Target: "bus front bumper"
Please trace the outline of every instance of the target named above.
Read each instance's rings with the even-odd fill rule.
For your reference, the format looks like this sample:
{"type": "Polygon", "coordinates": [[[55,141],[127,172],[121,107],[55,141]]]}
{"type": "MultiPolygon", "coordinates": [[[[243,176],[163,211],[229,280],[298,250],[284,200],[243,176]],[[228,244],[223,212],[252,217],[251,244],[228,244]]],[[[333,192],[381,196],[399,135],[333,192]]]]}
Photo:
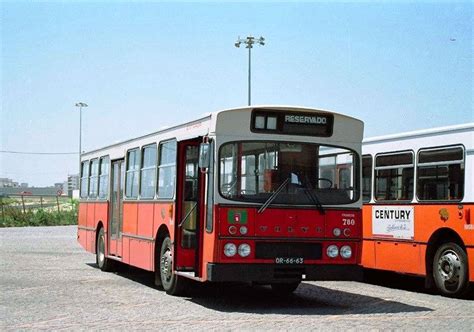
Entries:
{"type": "Polygon", "coordinates": [[[362,281],[363,277],[363,271],[361,267],[357,265],[286,265],[264,264],[227,264],[207,263],[207,280],[213,282],[260,282],[264,283],[281,282],[288,282],[301,280],[312,281],[321,280],[344,281],[362,281]]]}

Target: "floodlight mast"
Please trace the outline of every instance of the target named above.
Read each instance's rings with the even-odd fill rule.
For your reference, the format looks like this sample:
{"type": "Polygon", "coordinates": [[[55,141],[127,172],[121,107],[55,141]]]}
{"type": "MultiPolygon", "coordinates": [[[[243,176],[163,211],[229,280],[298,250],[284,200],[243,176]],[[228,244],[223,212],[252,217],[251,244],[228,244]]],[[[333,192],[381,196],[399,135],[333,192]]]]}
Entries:
{"type": "Polygon", "coordinates": [[[82,132],[82,108],[88,107],[87,103],[79,102],[74,105],[79,108],[80,121],[79,122],[79,165],[78,177],[80,178],[81,176],[81,156],[82,132]]]}
{"type": "Polygon", "coordinates": [[[245,44],[249,52],[248,53],[248,104],[250,107],[251,103],[251,48],[252,50],[254,44],[261,45],[259,46],[264,46],[265,44],[265,38],[261,36],[258,38],[251,36],[251,35],[243,39],[240,38],[240,35],[234,45],[239,49],[241,44],[245,44]]]}

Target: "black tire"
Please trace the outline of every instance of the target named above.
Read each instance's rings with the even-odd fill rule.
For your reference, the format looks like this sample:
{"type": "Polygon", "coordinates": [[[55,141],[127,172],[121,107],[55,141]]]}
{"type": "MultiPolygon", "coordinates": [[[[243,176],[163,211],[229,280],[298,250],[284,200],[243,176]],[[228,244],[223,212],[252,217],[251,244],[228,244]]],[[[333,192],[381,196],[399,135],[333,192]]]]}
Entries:
{"type": "Polygon", "coordinates": [[[437,250],[433,260],[433,277],[436,287],[441,294],[450,297],[461,297],[467,293],[469,287],[467,255],[463,249],[457,244],[452,242],[448,242],[441,245],[437,250]]]}
{"type": "Polygon", "coordinates": [[[106,257],[105,250],[105,233],[103,228],[100,228],[97,238],[96,245],[96,263],[99,268],[103,271],[111,271],[112,269],[113,262],[111,262],[111,260],[106,257]]]}
{"type": "Polygon", "coordinates": [[[283,295],[283,296],[291,294],[295,291],[300,284],[302,282],[298,281],[297,282],[283,283],[271,283],[272,291],[275,293],[279,295],[283,295]]]}
{"type": "Polygon", "coordinates": [[[160,252],[159,269],[161,280],[161,285],[168,295],[179,295],[183,293],[185,286],[185,281],[183,278],[176,275],[173,269],[173,255],[170,237],[166,237],[163,241],[160,252]]]}

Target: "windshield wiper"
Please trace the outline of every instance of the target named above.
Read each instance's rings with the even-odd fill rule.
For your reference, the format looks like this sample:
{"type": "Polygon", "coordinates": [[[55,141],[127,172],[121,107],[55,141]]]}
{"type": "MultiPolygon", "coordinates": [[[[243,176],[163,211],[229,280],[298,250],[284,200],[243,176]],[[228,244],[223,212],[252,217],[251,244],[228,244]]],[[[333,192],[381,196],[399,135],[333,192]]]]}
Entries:
{"type": "Polygon", "coordinates": [[[265,210],[275,199],[278,195],[288,183],[290,179],[289,176],[276,190],[262,205],[257,212],[257,213],[261,213],[265,211],[265,210]]]}
{"type": "Polygon", "coordinates": [[[309,180],[307,176],[305,178],[306,182],[305,189],[306,194],[308,195],[320,212],[320,213],[324,215],[325,213],[325,211],[318,197],[313,191],[313,189],[309,180]]]}

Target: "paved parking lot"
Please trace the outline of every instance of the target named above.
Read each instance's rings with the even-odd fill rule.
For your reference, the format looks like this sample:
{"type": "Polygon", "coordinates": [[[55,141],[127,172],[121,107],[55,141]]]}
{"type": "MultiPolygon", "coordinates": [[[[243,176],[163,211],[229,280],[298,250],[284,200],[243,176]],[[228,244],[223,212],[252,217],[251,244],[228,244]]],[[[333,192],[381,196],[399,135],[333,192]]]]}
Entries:
{"type": "Polygon", "coordinates": [[[414,278],[391,278],[386,282],[384,274],[375,276],[373,284],[350,282],[305,282],[288,298],[277,298],[268,287],[252,287],[245,285],[199,285],[186,297],[172,297],[154,288],[152,275],[141,270],[124,267],[117,273],[103,273],[95,267],[95,256],[84,251],[75,241],[76,228],[72,226],[60,227],[48,227],[0,229],[0,330],[36,329],[54,330],[67,329],[199,329],[224,330],[235,329],[257,330],[358,329],[394,329],[455,330],[474,331],[474,300],[449,299],[425,292],[420,281],[414,278]]]}

